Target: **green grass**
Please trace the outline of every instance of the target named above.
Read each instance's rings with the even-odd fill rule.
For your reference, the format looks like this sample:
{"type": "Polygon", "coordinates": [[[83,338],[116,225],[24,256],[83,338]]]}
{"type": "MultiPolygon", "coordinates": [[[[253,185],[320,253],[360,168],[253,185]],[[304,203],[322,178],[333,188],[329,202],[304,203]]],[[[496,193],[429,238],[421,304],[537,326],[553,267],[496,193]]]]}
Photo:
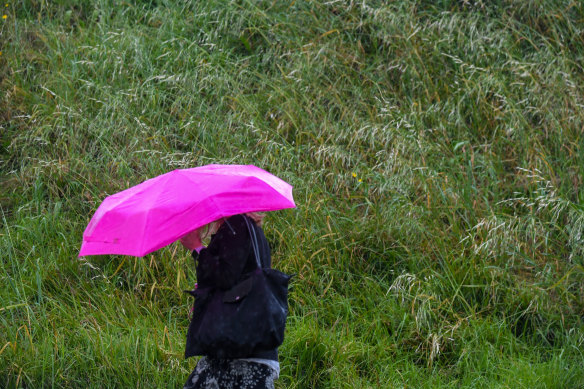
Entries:
{"type": "Polygon", "coordinates": [[[83,231],[95,209],[106,196],[169,170],[211,163],[253,163],[293,183],[298,209],[270,213],[265,228],[276,268],[294,274],[286,339],[280,350],[281,376],[277,388],[584,388],[584,151],[584,4],[572,0],[426,1],[127,1],[29,0],[7,3],[0,25],[0,282],[0,387],[180,387],[196,362],[182,358],[191,300],[181,291],[195,284],[192,259],[176,244],[142,258],[107,256],[77,258],[83,231]]]}

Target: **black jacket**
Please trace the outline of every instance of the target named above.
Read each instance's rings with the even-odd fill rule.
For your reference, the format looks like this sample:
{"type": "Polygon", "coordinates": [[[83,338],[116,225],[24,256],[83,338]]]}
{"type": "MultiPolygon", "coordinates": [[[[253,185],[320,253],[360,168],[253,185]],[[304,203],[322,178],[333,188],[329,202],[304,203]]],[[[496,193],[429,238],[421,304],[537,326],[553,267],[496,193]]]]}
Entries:
{"type": "MultiPolygon", "coordinates": [[[[204,248],[199,253],[192,251],[196,266],[197,283],[199,288],[214,287],[222,289],[228,289],[235,285],[248,273],[256,269],[256,261],[249,232],[243,215],[236,215],[228,218],[212,237],[208,247],[204,248]]],[[[259,255],[262,267],[271,267],[271,257],[268,243],[262,229],[249,218],[250,225],[254,228],[257,239],[259,255]]],[[[250,355],[249,358],[260,358],[278,360],[277,348],[250,355]]],[[[187,337],[187,348],[189,342],[187,337]]]]}

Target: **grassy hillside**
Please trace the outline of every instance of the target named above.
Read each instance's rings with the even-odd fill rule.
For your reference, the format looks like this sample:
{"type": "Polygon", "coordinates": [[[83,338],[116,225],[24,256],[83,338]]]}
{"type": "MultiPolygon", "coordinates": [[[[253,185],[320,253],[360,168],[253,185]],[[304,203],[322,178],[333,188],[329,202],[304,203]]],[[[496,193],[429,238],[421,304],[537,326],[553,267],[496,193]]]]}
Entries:
{"type": "Polygon", "coordinates": [[[108,195],[170,170],[212,163],[256,164],[293,184],[298,209],[270,213],[265,227],[276,268],[296,275],[290,298],[290,314],[285,342],[280,350],[281,376],[277,388],[584,388],[584,153],[584,4],[570,0],[427,1],[423,0],[369,1],[187,1],[27,0],[0,4],[6,17],[0,20],[0,335],[0,387],[142,387],[180,387],[196,362],[182,357],[191,299],[182,292],[196,282],[190,256],[177,243],[145,257],[103,256],[77,258],[83,230],[100,202],[108,195]]]}

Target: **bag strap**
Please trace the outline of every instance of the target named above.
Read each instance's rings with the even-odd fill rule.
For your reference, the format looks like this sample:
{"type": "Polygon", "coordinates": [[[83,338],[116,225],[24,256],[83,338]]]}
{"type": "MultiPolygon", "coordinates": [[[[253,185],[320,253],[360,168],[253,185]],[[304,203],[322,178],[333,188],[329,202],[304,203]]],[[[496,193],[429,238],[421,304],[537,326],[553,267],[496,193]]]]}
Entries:
{"type": "Polygon", "coordinates": [[[255,257],[258,268],[261,269],[262,267],[259,256],[259,252],[256,233],[254,228],[250,225],[250,221],[246,215],[243,215],[245,222],[250,233],[251,242],[255,257]]]}

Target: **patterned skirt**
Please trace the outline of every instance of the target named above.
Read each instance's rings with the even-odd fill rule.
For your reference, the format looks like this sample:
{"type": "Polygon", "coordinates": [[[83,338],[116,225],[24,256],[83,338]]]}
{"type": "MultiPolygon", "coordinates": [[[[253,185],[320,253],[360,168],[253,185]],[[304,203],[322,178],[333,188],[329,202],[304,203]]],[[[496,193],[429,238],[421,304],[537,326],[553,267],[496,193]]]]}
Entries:
{"type": "Polygon", "coordinates": [[[274,381],[278,376],[277,372],[266,364],[236,359],[219,359],[203,357],[198,362],[195,368],[187,380],[183,389],[233,389],[237,388],[246,389],[274,389],[274,381]]]}

